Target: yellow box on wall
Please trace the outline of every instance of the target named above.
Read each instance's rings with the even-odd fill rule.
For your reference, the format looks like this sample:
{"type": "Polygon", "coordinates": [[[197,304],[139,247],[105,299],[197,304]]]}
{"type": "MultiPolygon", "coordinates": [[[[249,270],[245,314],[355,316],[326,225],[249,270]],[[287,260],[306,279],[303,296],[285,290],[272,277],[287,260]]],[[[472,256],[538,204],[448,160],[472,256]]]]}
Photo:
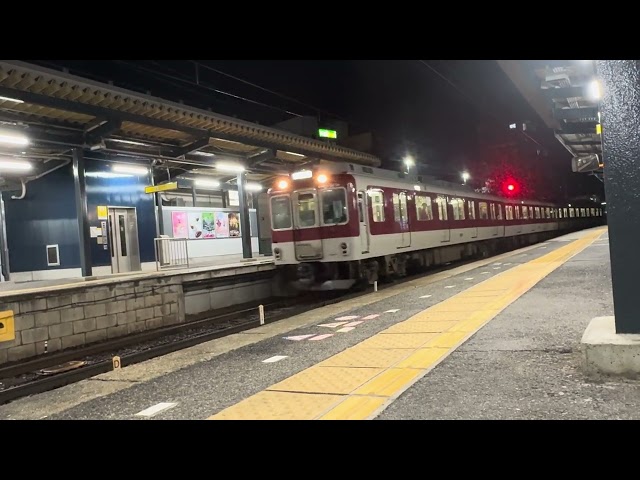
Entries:
{"type": "Polygon", "coordinates": [[[0,312],[0,342],[11,341],[15,339],[14,312],[11,310],[0,312]]]}

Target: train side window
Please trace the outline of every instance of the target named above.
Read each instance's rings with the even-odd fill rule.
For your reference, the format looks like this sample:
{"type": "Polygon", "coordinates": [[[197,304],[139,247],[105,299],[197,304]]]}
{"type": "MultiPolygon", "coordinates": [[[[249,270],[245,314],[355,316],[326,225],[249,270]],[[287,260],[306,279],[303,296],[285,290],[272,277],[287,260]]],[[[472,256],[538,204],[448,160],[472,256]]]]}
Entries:
{"type": "Polygon", "coordinates": [[[549,207],[546,207],[545,211],[546,213],[546,218],[551,218],[550,209],[549,207]]]}
{"type": "Polygon", "coordinates": [[[520,219],[520,206],[515,205],[517,206],[514,207],[515,211],[515,218],[516,220],[520,219]]]}
{"type": "Polygon", "coordinates": [[[476,218],[475,209],[475,201],[468,201],[469,219],[474,219],[476,218]]]}
{"type": "Polygon", "coordinates": [[[568,211],[568,209],[566,208],[563,209],[564,214],[564,218],[569,218],[568,211]]]}
{"type": "Polygon", "coordinates": [[[561,219],[563,218],[563,214],[562,209],[558,209],[558,218],[561,219]]]}
{"type": "Polygon", "coordinates": [[[323,215],[323,223],[326,225],[331,225],[345,223],[347,222],[348,218],[346,195],[346,190],[342,188],[321,190],[321,195],[323,215]]]}
{"type": "MultiPolygon", "coordinates": [[[[488,219],[488,214],[487,203],[485,202],[479,202],[479,218],[482,219],[488,219]]],[[[491,207],[491,218],[495,220],[495,206],[492,202],[491,207]]]]}
{"type": "Polygon", "coordinates": [[[503,220],[503,213],[502,206],[501,204],[497,204],[497,219],[499,220],[503,220]]]}
{"type": "Polygon", "coordinates": [[[416,195],[415,200],[416,216],[419,221],[424,221],[433,220],[433,214],[431,197],[426,196],[422,196],[416,195]]]}
{"type": "Polygon", "coordinates": [[[273,230],[279,230],[291,228],[291,203],[289,195],[283,195],[281,196],[275,196],[271,198],[271,203],[272,225],[273,230]]]}
{"type": "Polygon", "coordinates": [[[441,196],[437,197],[436,202],[438,206],[438,216],[439,220],[444,221],[448,220],[447,206],[447,202],[445,197],[439,197],[441,196]]]}
{"type": "Polygon", "coordinates": [[[524,219],[528,219],[528,210],[527,206],[523,206],[522,209],[522,218],[524,219]]]}
{"type": "Polygon", "coordinates": [[[372,212],[373,222],[385,222],[384,201],[384,195],[382,190],[376,189],[371,189],[366,192],[370,196],[370,201],[372,212]]]}
{"type": "Polygon", "coordinates": [[[506,207],[505,205],[506,220],[512,220],[513,218],[513,213],[512,206],[508,205],[506,207]]]}
{"type": "Polygon", "coordinates": [[[454,220],[464,220],[465,218],[464,207],[464,200],[460,199],[452,199],[450,202],[451,206],[452,204],[453,210],[454,220]]]}

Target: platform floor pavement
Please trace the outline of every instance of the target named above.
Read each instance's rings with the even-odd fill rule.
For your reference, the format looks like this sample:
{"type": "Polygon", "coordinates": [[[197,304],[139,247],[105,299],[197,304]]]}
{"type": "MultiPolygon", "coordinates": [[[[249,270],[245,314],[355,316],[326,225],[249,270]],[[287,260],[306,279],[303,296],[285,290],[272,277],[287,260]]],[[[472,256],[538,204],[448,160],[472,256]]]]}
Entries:
{"type": "MultiPolygon", "coordinates": [[[[433,281],[428,278],[400,288],[398,293],[379,300],[368,301],[338,316],[314,317],[312,312],[307,323],[287,333],[269,337],[268,331],[279,324],[268,325],[246,335],[267,338],[220,355],[199,360],[142,380],[126,372],[140,372],[144,364],[123,369],[108,382],[92,382],[123,386],[117,391],[110,390],[103,395],[74,403],[70,398],[78,384],[0,407],[0,418],[25,418],[27,411],[38,412],[40,418],[81,419],[85,418],[114,419],[152,418],[161,419],[201,419],[210,417],[259,418],[370,418],[381,408],[380,396],[387,405],[394,398],[369,392],[362,396],[366,401],[353,404],[354,392],[378,378],[378,387],[383,373],[400,362],[438,361],[423,354],[427,349],[452,351],[464,340],[454,328],[470,321],[459,318],[460,306],[471,305],[469,287],[477,288],[480,295],[490,282],[500,281],[502,289],[525,288],[526,282],[513,282],[513,272],[541,259],[539,268],[558,268],[563,256],[570,254],[566,249],[576,241],[603,231],[594,229],[557,238],[550,241],[468,266],[465,271],[433,281]],[[295,401],[281,400],[292,388],[301,390],[302,381],[291,387],[291,378],[303,377],[313,370],[324,369],[324,392],[308,391],[286,397],[295,401]],[[271,407],[255,412],[233,413],[233,409],[279,384],[283,389],[272,391],[271,407]],[[401,339],[400,344],[372,345],[383,337],[401,339]],[[299,402],[301,394],[312,400],[299,402]],[[427,318],[436,311],[441,318],[427,318]],[[403,331],[380,333],[389,328],[403,331]],[[360,349],[359,355],[352,355],[355,347],[360,349]],[[361,347],[369,341],[368,349],[361,347]]],[[[388,381],[382,388],[395,388],[395,397],[404,386],[410,390],[399,398],[404,399],[414,387],[409,388],[412,381],[424,382],[415,377],[390,387],[388,381]]],[[[485,308],[474,309],[488,315],[499,306],[486,303],[485,308]]],[[[424,378],[427,379],[454,358],[455,352],[424,378]]],[[[145,362],[152,371],[162,359],[145,362]]],[[[482,323],[482,319],[477,317],[471,322],[482,323]]],[[[409,370],[417,365],[405,365],[404,369],[409,370]]],[[[259,402],[266,408],[270,402],[259,402]]],[[[189,355],[186,351],[176,355],[189,355]]]]}

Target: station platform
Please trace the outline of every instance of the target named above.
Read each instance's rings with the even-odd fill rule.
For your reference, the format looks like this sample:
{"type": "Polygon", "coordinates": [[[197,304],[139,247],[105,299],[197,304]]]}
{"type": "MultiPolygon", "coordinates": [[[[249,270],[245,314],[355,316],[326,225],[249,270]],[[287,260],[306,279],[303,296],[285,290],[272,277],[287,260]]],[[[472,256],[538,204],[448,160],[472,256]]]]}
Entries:
{"type": "Polygon", "coordinates": [[[586,376],[581,367],[580,340],[591,318],[613,314],[607,228],[595,228],[566,235],[538,244],[400,284],[281,321],[118,370],[62,388],[0,406],[0,419],[407,419],[639,419],[640,391],[637,381],[611,377],[586,376]]]}

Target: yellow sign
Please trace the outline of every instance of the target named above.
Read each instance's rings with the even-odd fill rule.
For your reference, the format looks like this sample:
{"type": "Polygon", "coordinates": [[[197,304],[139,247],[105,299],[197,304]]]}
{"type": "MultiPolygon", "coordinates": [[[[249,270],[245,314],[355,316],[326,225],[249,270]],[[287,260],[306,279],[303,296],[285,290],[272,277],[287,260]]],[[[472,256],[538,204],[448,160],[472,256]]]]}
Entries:
{"type": "Polygon", "coordinates": [[[0,312],[0,342],[10,341],[15,339],[14,316],[14,312],[11,310],[0,312]]]}
{"type": "Polygon", "coordinates": [[[97,206],[97,211],[98,219],[100,220],[107,219],[108,217],[108,210],[107,206],[97,206]]]}
{"type": "Polygon", "coordinates": [[[159,185],[153,186],[149,186],[145,187],[145,193],[150,194],[148,193],[153,193],[170,190],[175,190],[179,187],[178,186],[177,182],[170,182],[172,183],[167,183],[159,185]]]}
{"type": "Polygon", "coordinates": [[[602,132],[602,126],[599,122],[596,126],[596,132],[597,134],[601,134],[602,132]]]}

